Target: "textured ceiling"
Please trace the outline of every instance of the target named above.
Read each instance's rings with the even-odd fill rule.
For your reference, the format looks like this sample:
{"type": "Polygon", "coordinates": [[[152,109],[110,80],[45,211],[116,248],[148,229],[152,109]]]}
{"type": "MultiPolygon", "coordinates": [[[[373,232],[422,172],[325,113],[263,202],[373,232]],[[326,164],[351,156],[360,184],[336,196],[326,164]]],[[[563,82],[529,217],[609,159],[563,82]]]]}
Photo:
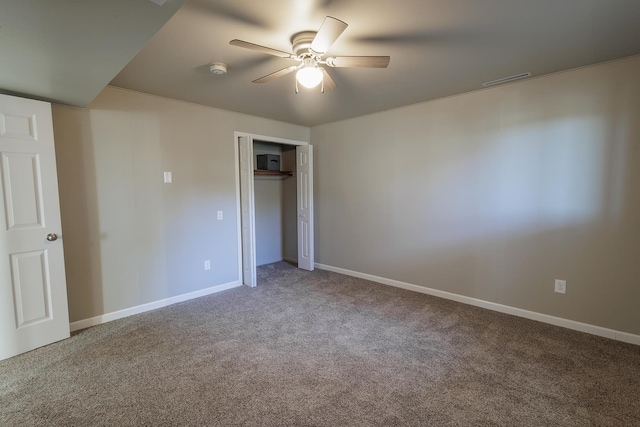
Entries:
{"type": "Polygon", "coordinates": [[[0,0],[0,92],[78,106],[86,106],[135,55],[187,0],[167,0],[162,7],[147,0],[0,0]]]}
{"type": "Polygon", "coordinates": [[[529,71],[536,76],[633,55],[640,54],[640,1],[634,0],[360,0],[341,1],[333,0],[190,0],[178,11],[184,0],[168,0],[163,7],[146,0],[81,1],[3,0],[0,4],[0,90],[85,107],[107,83],[128,89],[309,126],[483,88],[481,83],[529,71]],[[290,36],[299,31],[317,30],[327,14],[347,22],[349,26],[329,51],[329,55],[391,55],[388,69],[329,69],[339,88],[322,95],[317,89],[294,94],[294,73],[262,85],[250,81],[290,65],[294,62],[229,45],[229,41],[236,38],[290,52],[290,36]],[[210,73],[208,64],[216,61],[228,63],[229,73],[219,77],[210,73]]]}
{"type": "Polygon", "coordinates": [[[264,117],[310,126],[482,88],[483,82],[530,71],[535,76],[633,55],[640,53],[640,0],[399,0],[395,1],[361,0],[342,1],[320,0],[273,0],[258,2],[251,0],[190,0],[111,83],[116,86],[264,117]],[[264,84],[250,83],[254,79],[293,64],[291,60],[279,58],[229,45],[229,41],[236,38],[290,52],[290,38],[295,32],[318,29],[327,15],[346,21],[350,25],[329,51],[329,55],[391,55],[388,69],[329,69],[339,88],[322,95],[318,89],[294,91],[294,73],[264,84]],[[208,64],[215,61],[228,63],[228,75],[216,76],[209,73],[208,64]]]}

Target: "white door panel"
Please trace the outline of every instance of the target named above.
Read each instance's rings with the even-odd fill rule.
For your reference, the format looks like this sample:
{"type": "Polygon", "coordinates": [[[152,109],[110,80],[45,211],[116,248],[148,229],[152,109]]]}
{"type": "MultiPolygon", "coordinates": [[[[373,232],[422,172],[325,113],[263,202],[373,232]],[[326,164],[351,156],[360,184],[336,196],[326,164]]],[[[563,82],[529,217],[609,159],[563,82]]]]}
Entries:
{"type": "Polygon", "coordinates": [[[298,234],[298,267],[310,271],[314,270],[314,237],[313,214],[313,147],[309,145],[296,147],[297,192],[298,234]]]}
{"type": "Polygon", "coordinates": [[[38,153],[8,153],[4,152],[1,154],[2,160],[2,178],[4,186],[3,196],[4,200],[7,226],[8,231],[16,228],[43,227],[42,196],[39,160],[38,153]]]}
{"type": "Polygon", "coordinates": [[[62,240],[58,238],[52,241],[47,240],[47,234],[62,235],[61,230],[51,108],[48,103],[0,95],[0,247],[0,360],[69,337],[69,326],[62,240]]]}
{"type": "Polygon", "coordinates": [[[50,286],[47,273],[48,267],[48,259],[46,251],[35,251],[11,255],[11,272],[14,297],[14,301],[16,320],[16,325],[18,329],[43,320],[50,320],[52,311],[51,307],[50,286]]]}
{"type": "Polygon", "coordinates": [[[242,266],[242,273],[243,271],[242,283],[250,287],[255,287],[257,281],[256,276],[255,231],[254,194],[253,149],[253,142],[251,138],[244,136],[240,136],[238,142],[239,146],[240,180],[241,214],[242,266]]]}

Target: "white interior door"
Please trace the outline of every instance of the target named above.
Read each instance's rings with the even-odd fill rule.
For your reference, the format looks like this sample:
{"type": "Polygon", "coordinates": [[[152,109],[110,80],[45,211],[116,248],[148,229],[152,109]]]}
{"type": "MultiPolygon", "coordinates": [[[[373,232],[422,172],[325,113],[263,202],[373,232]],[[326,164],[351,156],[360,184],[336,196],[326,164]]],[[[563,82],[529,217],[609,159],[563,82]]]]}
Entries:
{"type": "Polygon", "coordinates": [[[298,267],[310,271],[314,270],[314,233],[313,210],[313,147],[310,145],[296,147],[297,193],[297,209],[298,219],[297,226],[298,234],[298,267]]]}
{"type": "Polygon", "coordinates": [[[250,287],[255,287],[257,282],[256,275],[255,231],[254,193],[253,140],[246,136],[240,136],[238,141],[239,147],[239,154],[241,214],[242,268],[242,283],[250,287]]]}
{"type": "Polygon", "coordinates": [[[70,333],[61,229],[51,107],[48,103],[9,96],[0,95],[0,173],[1,177],[0,196],[0,359],[7,358],[68,337],[70,333]]]}

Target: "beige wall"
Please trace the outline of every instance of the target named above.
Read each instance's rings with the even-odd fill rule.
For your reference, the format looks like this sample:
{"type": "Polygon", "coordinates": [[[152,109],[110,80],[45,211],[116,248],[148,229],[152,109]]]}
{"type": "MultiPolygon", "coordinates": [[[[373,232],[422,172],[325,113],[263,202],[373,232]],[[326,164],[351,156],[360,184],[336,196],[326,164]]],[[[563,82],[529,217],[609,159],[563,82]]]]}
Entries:
{"type": "Polygon", "coordinates": [[[305,141],[315,145],[316,262],[322,263],[640,335],[640,285],[640,189],[640,57],[558,74],[312,128],[303,127],[107,87],[86,111],[57,106],[53,109],[71,320],[78,320],[237,280],[237,238],[233,131],[240,131],[305,141]],[[568,280],[567,295],[553,293],[553,278],[568,280]],[[174,184],[162,184],[162,171],[173,171],[174,184]],[[212,271],[203,271],[203,260],[212,260],[212,271]],[[215,221],[216,210],[224,210],[225,220],[215,221]]]}
{"type": "Polygon", "coordinates": [[[640,335],[640,109],[640,56],[626,60],[567,72],[311,128],[311,141],[315,148],[316,262],[640,335]],[[567,280],[567,295],[552,292],[555,278],[567,280]]]}
{"type": "Polygon", "coordinates": [[[238,280],[234,147],[233,132],[240,131],[309,142],[308,128],[226,111],[110,88],[106,88],[86,110],[54,106],[53,111],[71,322],[238,280]],[[163,171],[173,171],[173,184],[162,184],[163,171]],[[212,269],[204,272],[203,263],[207,259],[211,259],[212,269]],[[217,210],[224,211],[224,220],[216,221],[217,210]]]}

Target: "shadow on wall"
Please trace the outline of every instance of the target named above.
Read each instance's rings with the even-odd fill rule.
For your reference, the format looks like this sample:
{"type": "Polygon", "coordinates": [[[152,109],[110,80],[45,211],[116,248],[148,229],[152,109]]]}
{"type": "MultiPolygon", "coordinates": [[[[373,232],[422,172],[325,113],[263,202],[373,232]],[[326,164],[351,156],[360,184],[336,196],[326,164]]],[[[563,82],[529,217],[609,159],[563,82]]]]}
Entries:
{"type": "Polygon", "coordinates": [[[96,225],[99,221],[99,216],[95,167],[95,156],[92,145],[83,142],[91,141],[91,129],[88,111],[53,106],[54,132],[63,236],[70,322],[90,318],[96,313],[103,313],[103,298],[101,293],[95,291],[102,288],[101,241],[105,237],[96,225]],[[84,120],[77,120],[81,115],[84,120]]]}
{"type": "Polygon", "coordinates": [[[412,199],[414,208],[396,215],[390,243],[393,247],[395,274],[410,282],[533,310],[545,305],[555,314],[585,321],[594,321],[580,312],[586,310],[604,322],[616,316],[620,305],[609,297],[616,292],[616,272],[628,272],[640,273],[634,262],[624,255],[638,246],[624,237],[627,229],[634,226],[638,212],[637,192],[632,185],[634,165],[640,164],[637,150],[633,151],[631,141],[638,140],[638,129],[629,118],[572,117],[508,129],[473,143],[469,151],[449,162],[443,152],[433,156],[428,168],[418,166],[398,173],[397,188],[405,188],[397,193],[396,204],[406,206],[412,199]],[[550,299],[553,278],[564,278],[579,286],[570,290],[575,296],[585,296],[573,301],[574,309],[565,301],[550,299]],[[410,182],[422,182],[421,189],[411,186],[410,182]]]}
{"type": "Polygon", "coordinates": [[[539,82],[549,87],[538,93],[526,83],[436,101],[314,128],[311,139],[317,147],[318,228],[325,231],[319,234],[318,259],[321,263],[638,334],[640,315],[633,303],[640,298],[637,280],[640,275],[640,263],[631,255],[640,249],[640,200],[638,191],[640,156],[640,114],[633,90],[618,83],[585,91],[583,81],[549,91],[550,80],[565,78],[554,76],[539,82]],[[552,291],[554,278],[569,280],[567,295],[560,297],[552,291]]]}
{"type": "Polygon", "coordinates": [[[55,106],[54,122],[68,287],[71,322],[237,281],[237,237],[236,233],[235,164],[220,159],[233,159],[233,135],[230,122],[222,132],[218,122],[225,119],[212,115],[211,111],[197,106],[159,102],[153,98],[106,89],[86,110],[55,106]],[[163,183],[163,171],[173,172],[173,183],[163,183]],[[204,271],[204,260],[211,260],[211,270],[204,271]],[[224,220],[216,220],[218,210],[224,211],[224,220]]]}
{"type": "MultiPolygon", "coordinates": [[[[613,127],[596,118],[572,118],[567,120],[511,130],[489,137],[494,143],[476,145],[461,158],[430,163],[427,170],[418,166],[398,174],[399,198],[418,197],[423,203],[420,213],[430,220],[426,222],[442,225],[428,230],[428,241],[440,247],[465,243],[500,233],[509,235],[590,223],[601,220],[619,220],[624,208],[625,178],[630,145],[625,139],[615,144],[610,144],[613,127]],[[412,183],[422,182],[420,194],[411,196],[408,192],[416,190],[412,183]]],[[[433,158],[447,158],[445,153],[433,153],[433,158]]]]}

